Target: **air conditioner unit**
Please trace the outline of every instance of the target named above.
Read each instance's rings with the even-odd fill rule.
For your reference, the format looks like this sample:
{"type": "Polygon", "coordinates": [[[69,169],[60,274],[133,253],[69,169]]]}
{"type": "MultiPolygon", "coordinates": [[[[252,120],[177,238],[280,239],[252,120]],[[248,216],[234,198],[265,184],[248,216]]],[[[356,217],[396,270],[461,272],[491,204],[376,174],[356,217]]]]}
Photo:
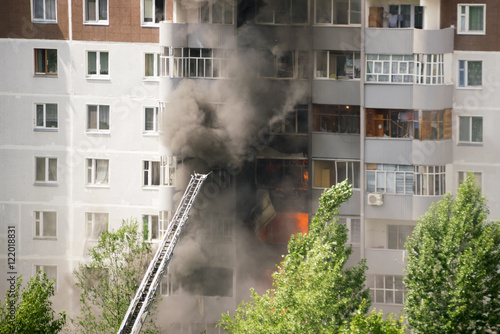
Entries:
{"type": "Polygon", "coordinates": [[[379,206],[383,205],[383,195],[379,193],[368,193],[368,204],[374,206],[379,206]]]}

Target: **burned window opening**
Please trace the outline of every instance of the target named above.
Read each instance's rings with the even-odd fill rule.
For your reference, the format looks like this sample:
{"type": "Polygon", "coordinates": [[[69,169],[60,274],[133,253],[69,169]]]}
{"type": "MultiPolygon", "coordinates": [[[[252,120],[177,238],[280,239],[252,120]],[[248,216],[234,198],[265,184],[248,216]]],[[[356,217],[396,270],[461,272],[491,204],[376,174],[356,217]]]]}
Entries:
{"type": "Polygon", "coordinates": [[[286,116],[282,119],[277,120],[271,124],[270,129],[271,133],[276,134],[308,134],[308,106],[304,104],[300,104],[302,105],[297,105],[294,109],[286,113],[286,116]]]}
{"type": "Polygon", "coordinates": [[[301,190],[307,190],[309,187],[309,183],[308,160],[296,159],[257,159],[256,164],[256,172],[255,176],[257,185],[264,188],[272,188],[278,190],[282,189],[301,190]]]}
{"type": "Polygon", "coordinates": [[[322,132],[356,134],[360,134],[360,106],[328,105],[315,104],[313,107],[313,131],[322,132]]]}

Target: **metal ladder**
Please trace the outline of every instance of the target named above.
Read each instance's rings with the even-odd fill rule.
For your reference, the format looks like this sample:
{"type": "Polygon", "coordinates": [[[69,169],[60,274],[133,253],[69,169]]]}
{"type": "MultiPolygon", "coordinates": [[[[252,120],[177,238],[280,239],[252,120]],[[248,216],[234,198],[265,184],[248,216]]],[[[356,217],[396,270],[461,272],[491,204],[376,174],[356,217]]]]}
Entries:
{"type": "Polygon", "coordinates": [[[179,205],[168,227],[160,245],[153,259],[150,264],[135,296],[132,300],[130,305],[118,331],[118,334],[139,333],[146,318],[155,297],[156,291],[165,273],[173,254],[174,249],[181,233],[185,222],[187,221],[189,213],[199,191],[208,174],[199,174],[195,173],[191,178],[179,205]]]}

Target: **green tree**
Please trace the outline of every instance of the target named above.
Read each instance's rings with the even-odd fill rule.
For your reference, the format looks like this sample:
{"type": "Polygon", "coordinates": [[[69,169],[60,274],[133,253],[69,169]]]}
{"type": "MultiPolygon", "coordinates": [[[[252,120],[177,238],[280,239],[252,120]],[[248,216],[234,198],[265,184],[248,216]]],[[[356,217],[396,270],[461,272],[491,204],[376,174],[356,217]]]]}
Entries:
{"type": "Polygon", "coordinates": [[[456,198],[448,194],[428,211],[418,222],[412,237],[407,241],[408,261],[406,268],[405,284],[408,291],[405,303],[405,308],[409,324],[415,333],[500,333],[500,301],[499,297],[500,283],[500,223],[487,220],[488,210],[485,199],[470,172],[458,190],[456,198]]]}
{"type": "Polygon", "coordinates": [[[241,302],[234,315],[223,314],[219,325],[229,333],[261,334],[296,333],[307,334],[336,333],[355,317],[356,312],[366,313],[369,306],[368,299],[368,291],[364,286],[366,265],[363,259],[356,267],[344,268],[353,248],[345,246],[348,236],[347,229],[334,218],[339,212],[338,207],[352,196],[352,189],[345,181],[323,192],[320,202],[319,209],[311,221],[308,233],[293,235],[288,244],[288,253],[273,276],[273,289],[270,289],[261,296],[251,289],[251,302],[241,302]]]}
{"type": "Polygon", "coordinates": [[[338,333],[341,334],[406,334],[406,328],[404,324],[404,318],[401,316],[398,320],[391,314],[385,317],[381,311],[377,313],[374,309],[368,316],[364,312],[364,302],[363,302],[353,318],[346,322],[338,333]]]}
{"type": "Polygon", "coordinates": [[[52,308],[52,303],[50,299],[54,294],[54,280],[49,281],[44,273],[40,272],[31,278],[26,287],[22,290],[22,277],[17,278],[16,282],[12,286],[13,288],[6,293],[4,303],[0,303],[0,333],[22,333],[45,334],[60,333],[66,322],[66,315],[64,311],[60,313],[57,319],[55,317],[55,312],[52,308]]]}
{"type": "MultiPolygon", "coordinates": [[[[81,333],[116,333],[119,328],[131,301],[135,294],[152,258],[152,250],[149,242],[145,241],[137,220],[123,221],[119,229],[115,231],[105,231],[101,233],[96,246],[90,247],[88,251],[90,259],[88,263],[81,264],[74,272],[76,279],[76,284],[81,290],[80,302],[81,312],[79,316],[71,320],[76,327],[75,331],[81,333]]],[[[154,331],[154,325],[149,316],[149,331],[154,331]]]]}

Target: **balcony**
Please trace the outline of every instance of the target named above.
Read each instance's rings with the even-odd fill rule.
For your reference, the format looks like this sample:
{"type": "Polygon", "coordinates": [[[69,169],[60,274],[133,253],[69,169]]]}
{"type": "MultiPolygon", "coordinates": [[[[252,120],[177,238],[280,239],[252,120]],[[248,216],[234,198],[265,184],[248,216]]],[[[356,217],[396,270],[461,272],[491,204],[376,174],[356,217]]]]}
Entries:
{"type": "Polygon", "coordinates": [[[350,80],[313,80],[312,85],[312,99],[313,103],[322,104],[331,104],[356,105],[360,105],[360,81],[356,79],[350,80]]]}
{"type": "Polygon", "coordinates": [[[218,25],[195,23],[180,23],[164,22],[166,21],[160,23],[160,32],[159,36],[160,46],[164,47],[168,47],[219,48],[234,48],[236,44],[236,31],[234,25],[218,25]]]}
{"type": "Polygon", "coordinates": [[[384,28],[365,28],[365,47],[366,53],[381,54],[443,54],[453,52],[454,28],[448,28],[437,30],[425,30],[409,28],[402,29],[384,28]]]}
{"type": "Polygon", "coordinates": [[[406,264],[406,251],[404,250],[387,249],[371,248],[365,248],[365,254],[366,258],[368,267],[367,274],[401,275],[405,274],[404,273],[404,268],[406,264]]]}

